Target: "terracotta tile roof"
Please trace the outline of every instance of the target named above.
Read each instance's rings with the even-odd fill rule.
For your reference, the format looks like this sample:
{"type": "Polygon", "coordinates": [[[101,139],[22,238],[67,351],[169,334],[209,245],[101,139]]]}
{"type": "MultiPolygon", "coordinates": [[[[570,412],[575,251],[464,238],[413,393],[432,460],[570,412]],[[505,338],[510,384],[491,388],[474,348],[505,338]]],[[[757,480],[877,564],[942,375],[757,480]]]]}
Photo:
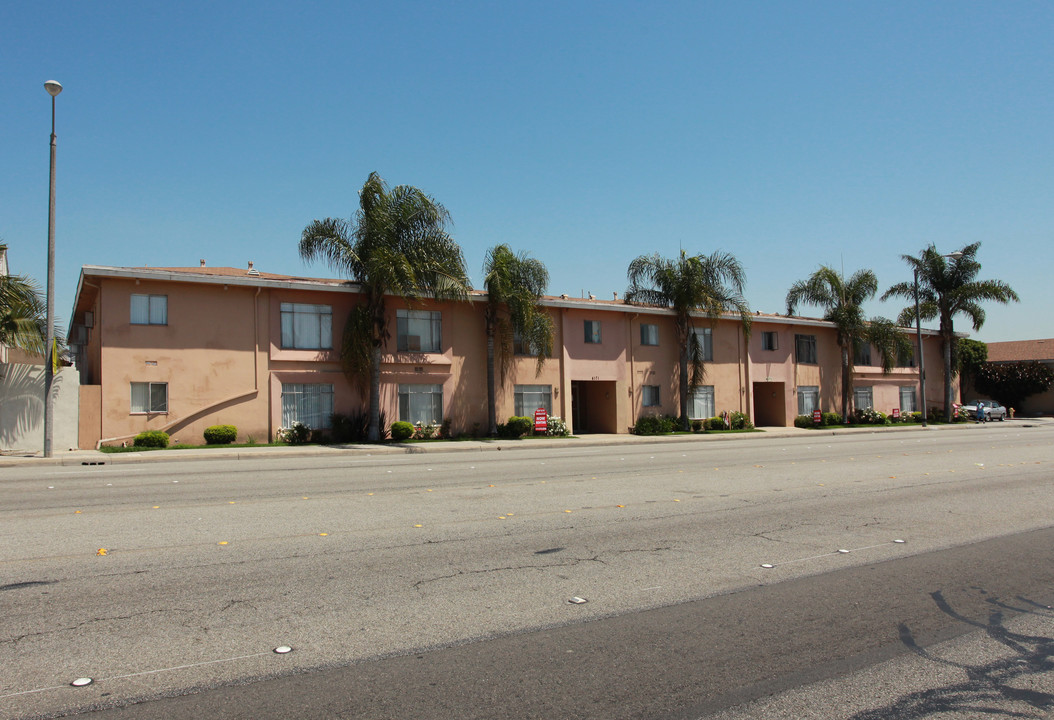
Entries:
{"type": "Polygon", "coordinates": [[[988,353],[988,362],[1006,362],[1031,360],[1054,361],[1054,339],[1041,339],[1034,340],[987,343],[988,353]]]}

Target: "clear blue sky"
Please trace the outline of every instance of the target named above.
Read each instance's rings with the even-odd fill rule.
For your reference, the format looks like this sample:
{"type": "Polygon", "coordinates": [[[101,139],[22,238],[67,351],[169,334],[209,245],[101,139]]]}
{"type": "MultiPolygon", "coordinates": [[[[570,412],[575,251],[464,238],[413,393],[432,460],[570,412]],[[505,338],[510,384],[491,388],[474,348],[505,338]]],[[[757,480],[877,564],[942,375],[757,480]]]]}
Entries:
{"type": "MultiPolygon", "coordinates": [[[[487,248],[503,242],[543,260],[551,272],[550,294],[624,294],[628,262],[641,253],[732,251],[747,268],[747,298],[754,309],[782,313],[788,286],[825,263],[849,273],[865,267],[876,271],[882,289],[911,277],[901,258],[932,243],[946,253],[980,240],[981,277],[1006,280],[1021,294],[1019,306],[990,305],[979,339],[986,341],[1054,337],[1054,2],[561,2],[302,2],[7,2],[0,9],[0,237],[9,245],[12,270],[45,281],[50,103],[43,81],[58,79],[57,314],[67,320],[81,265],[239,266],[252,259],[261,271],[332,277],[325,265],[304,265],[295,250],[301,230],[314,218],[353,216],[362,182],[375,169],[390,183],[417,185],[447,206],[476,286],[487,248]]],[[[895,318],[901,304],[874,302],[869,312],[895,318]]]]}

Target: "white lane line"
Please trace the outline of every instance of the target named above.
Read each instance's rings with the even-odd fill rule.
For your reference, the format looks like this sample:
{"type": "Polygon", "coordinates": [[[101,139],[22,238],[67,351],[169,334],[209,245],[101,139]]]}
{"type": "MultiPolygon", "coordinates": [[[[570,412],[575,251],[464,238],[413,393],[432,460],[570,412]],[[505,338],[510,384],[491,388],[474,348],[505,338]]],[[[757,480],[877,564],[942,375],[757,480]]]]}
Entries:
{"type": "MultiPolygon", "coordinates": [[[[95,679],[94,683],[124,679],[202,666],[220,663],[229,662],[275,654],[270,651],[234,657],[170,667],[111,677],[95,679]]],[[[0,696],[0,700],[8,698],[60,689],[65,689],[69,685],[60,685],[12,693],[0,696]]]]}

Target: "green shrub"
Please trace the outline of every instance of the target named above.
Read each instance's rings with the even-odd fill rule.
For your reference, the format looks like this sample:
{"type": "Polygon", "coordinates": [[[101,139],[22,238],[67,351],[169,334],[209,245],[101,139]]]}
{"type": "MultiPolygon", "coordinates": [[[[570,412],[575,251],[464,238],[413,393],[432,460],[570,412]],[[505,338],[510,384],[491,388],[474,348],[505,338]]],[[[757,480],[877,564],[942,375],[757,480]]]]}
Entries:
{"type": "Polygon", "coordinates": [[[527,417],[517,416],[511,416],[506,423],[499,424],[498,429],[498,436],[509,439],[515,439],[523,437],[532,431],[533,427],[533,419],[527,417]]]}
{"type": "Polygon", "coordinates": [[[870,407],[868,408],[854,410],[853,420],[855,424],[874,425],[885,425],[887,419],[885,414],[870,407]]]}
{"type": "Polygon", "coordinates": [[[398,421],[393,423],[392,424],[390,430],[391,436],[393,440],[400,441],[406,440],[412,437],[416,429],[414,425],[405,421],[398,421]]]}
{"type": "Polygon", "coordinates": [[[795,427],[806,429],[810,428],[814,426],[814,422],[812,417],[808,415],[799,415],[794,418],[793,423],[795,427]]]}
{"type": "Polygon", "coordinates": [[[643,416],[638,418],[637,422],[633,429],[634,433],[640,435],[654,435],[665,434],[675,432],[680,426],[677,419],[671,416],[659,417],[661,416],[643,416]]]}
{"type": "Polygon", "coordinates": [[[449,418],[445,418],[442,423],[440,429],[440,436],[444,438],[449,439],[453,437],[452,430],[452,420],[449,418]]]}
{"type": "Polygon", "coordinates": [[[204,434],[205,443],[211,445],[232,444],[237,438],[237,430],[235,426],[231,425],[214,425],[205,429],[204,434]]]}
{"type": "Polygon", "coordinates": [[[133,447],[144,447],[167,448],[169,443],[169,435],[161,431],[144,431],[135,436],[133,443],[133,447]]]}
{"type": "Polygon", "coordinates": [[[734,411],[729,414],[729,420],[732,430],[754,429],[754,425],[746,414],[738,411],[734,411]]]}
{"type": "Polygon", "coordinates": [[[691,422],[691,428],[694,433],[699,433],[707,430],[707,421],[703,419],[693,419],[691,422]]]}
{"type": "Polygon", "coordinates": [[[843,418],[839,413],[833,412],[826,412],[821,415],[822,418],[821,423],[822,426],[835,426],[843,424],[843,418]]]}

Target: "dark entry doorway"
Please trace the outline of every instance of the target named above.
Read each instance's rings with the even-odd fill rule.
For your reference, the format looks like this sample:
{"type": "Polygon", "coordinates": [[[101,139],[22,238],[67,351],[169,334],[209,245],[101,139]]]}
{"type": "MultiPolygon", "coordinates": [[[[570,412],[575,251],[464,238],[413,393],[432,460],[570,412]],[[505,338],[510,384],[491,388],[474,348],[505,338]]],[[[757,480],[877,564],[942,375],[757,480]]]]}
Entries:
{"type": "Polygon", "coordinates": [[[571,381],[572,403],[572,419],[574,434],[599,433],[617,433],[616,381],[571,381]]]}
{"type": "Polygon", "coordinates": [[[755,426],[769,426],[784,427],[788,425],[786,413],[785,382],[754,382],[753,388],[754,422],[755,426]]]}

